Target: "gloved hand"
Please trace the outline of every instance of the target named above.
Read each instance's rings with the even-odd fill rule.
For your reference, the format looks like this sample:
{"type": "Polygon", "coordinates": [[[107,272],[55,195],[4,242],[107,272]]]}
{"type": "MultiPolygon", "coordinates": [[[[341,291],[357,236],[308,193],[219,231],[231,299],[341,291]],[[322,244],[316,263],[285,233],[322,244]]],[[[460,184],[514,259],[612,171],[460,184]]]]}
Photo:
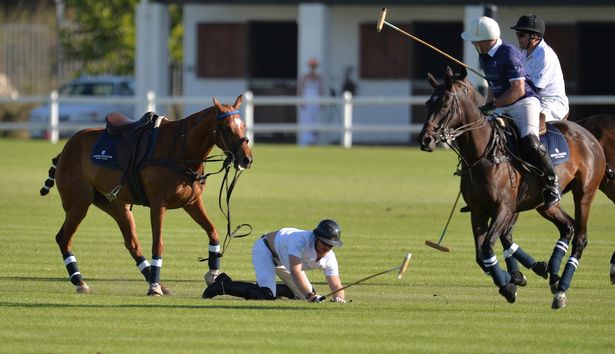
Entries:
{"type": "Polygon", "coordinates": [[[315,294],[306,300],[309,302],[313,302],[320,303],[324,301],[325,299],[325,297],[323,296],[317,295],[319,294],[315,294]]]}
{"type": "Polygon", "coordinates": [[[492,115],[494,112],[496,108],[496,107],[493,101],[491,102],[489,102],[479,108],[481,112],[485,115],[492,115]]]}
{"type": "Polygon", "coordinates": [[[346,301],[343,297],[333,296],[330,301],[333,302],[340,303],[344,303],[345,305],[346,301]]]}

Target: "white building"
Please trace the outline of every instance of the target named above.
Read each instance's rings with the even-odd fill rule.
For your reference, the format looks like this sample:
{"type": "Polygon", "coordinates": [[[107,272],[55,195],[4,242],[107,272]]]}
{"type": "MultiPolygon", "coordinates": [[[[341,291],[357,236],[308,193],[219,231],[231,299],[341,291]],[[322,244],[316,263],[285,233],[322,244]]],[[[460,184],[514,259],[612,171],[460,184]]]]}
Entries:
{"type": "MultiPolygon", "coordinates": [[[[163,1],[143,0],[138,6],[138,29],[136,75],[138,92],[143,95],[150,88],[162,95],[167,94],[168,62],[164,38],[168,37],[167,3],[183,3],[184,39],[183,95],[204,97],[204,104],[209,105],[211,96],[234,97],[250,89],[256,95],[295,95],[298,78],[307,71],[306,62],[313,57],[321,61],[320,71],[329,89],[339,95],[345,69],[352,66],[359,96],[404,96],[426,94],[430,92],[425,79],[428,71],[441,78],[446,65],[456,66],[442,56],[387,27],[380,33],[376,33],[376,24],[382,7],[388,7],[387,21],[430,43],[474,68],[478,68],[476,51],[459,37],[465,23],[495,7],[494,15],[502,29],[503,39],[516,44],[515,32],[509,29],[522,14],[535,13],[547,22],[546,40],[558,53],[564,70],[569,94],[615,94],[611,84],[615,78],[608,58],[601,49],[615,33],[615,1],[558,1],[556,6],[553,1],[493,1],[496,6],[484,8],[481,1],[375,1],[325,0],[321,1],[277,0],[163,1]]],[[[425,114],[423,107],[402,105],[380,106],[356,106],[352,114],[356,123],[382,124],[422,122],[425,114]]],[[[295,107],[282,107],[256,107],[255,122],[295,122],[295,107]]],[[[409,143],[411,138],[408,133],[357,133],[354,138],[355,143],[409,143]]],[[[332,108],[323,110],[322,121],[339,122],[339,111],[332,108]]],[[[186,107],[187,112],[204,107],[186,107]]],[[[278,136],[282,140],[294,139],[290,136],[278,136]]],[[[476,85],[480,81],[470,74],[476,85]]]]}

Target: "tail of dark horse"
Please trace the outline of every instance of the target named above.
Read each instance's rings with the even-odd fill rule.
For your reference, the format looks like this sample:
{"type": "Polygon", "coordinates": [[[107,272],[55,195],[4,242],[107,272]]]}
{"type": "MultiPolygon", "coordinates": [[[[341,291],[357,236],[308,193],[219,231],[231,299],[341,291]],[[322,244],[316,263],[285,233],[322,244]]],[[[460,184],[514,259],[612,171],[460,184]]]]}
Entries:
{"type": "Polygon", "coordinates": [[[48,194],[50,189],[55,185],[55,174],[58,160],[60,155],[57,155],[56,157],[52,159],[52,164],[48,172],[48,178],[45,180],[44,185],[40,190],[41,197],[42,196],[44,196],[48,194]]]}

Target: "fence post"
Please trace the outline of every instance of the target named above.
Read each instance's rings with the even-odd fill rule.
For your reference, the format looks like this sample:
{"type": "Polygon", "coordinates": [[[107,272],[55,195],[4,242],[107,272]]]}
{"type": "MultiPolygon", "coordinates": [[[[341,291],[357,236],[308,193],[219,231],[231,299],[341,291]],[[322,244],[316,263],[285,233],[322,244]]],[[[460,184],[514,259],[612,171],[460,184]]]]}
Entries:
{"type": "Polygon", "coordinates": [[[52,144],[56,144],[59,139],[59,95],[57,90],[53,90],[50,94],[50,134],[49,138],[52,144]]]}
{"type": "Polygon", "coordinates": [[[147,92],[147,112],[155,112],[156,110],[156,94],[155,92],[150,90],[150,91],[147,92]]]}
{"type": "Polygon", "coordinates": [[[246,101],[245,108],[245,116],[246,132],[246,136],[249,140],[249,146],[253,146],[254,142],[254,104],[253,100],[254,96],[252,91],[246,91],[244,95],[246,101]]]}
{"type": "Polygon", "coordinates": [[[343,114],[343,127],[342,142],[344,147],[348,148],[352,147],[352,112],[353,106],[352,97],[353,97],[351,92],[345,91],[343,95],[344,99],[343,114]]]}

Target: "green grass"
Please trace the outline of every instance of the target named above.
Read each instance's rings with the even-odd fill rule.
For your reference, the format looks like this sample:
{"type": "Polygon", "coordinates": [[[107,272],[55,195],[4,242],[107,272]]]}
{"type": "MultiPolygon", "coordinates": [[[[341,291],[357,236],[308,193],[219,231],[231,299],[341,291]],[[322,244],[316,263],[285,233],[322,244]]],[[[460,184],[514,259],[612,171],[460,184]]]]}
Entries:
{"type": "MultiPolygon", "coordinates": [[[[337,147],[297,148],[293,146],[257,145],[254,149],[255,165],[241,176],[232,199],[233,224],[248,223],[255,229],[250,237],[233,240],[222,262],[223,268],[233,279],[254,281],[249,252],[256,236],[284,226],[311,228],[322,218],[335,218],[343,228],[344,247],[336,251],[345,284],[398,265],[407,251],[414,254],[407,275],[398,282],[393,272],[347,289],[348,304],[310,304],[298,301],[255,302],[224,297],[202,300],[204,265],[196,260],[207,253],[206,236],[182,210],[170,210],[165,221],[165,249],[162,279],[175,293],[173,297],[146,298],[147,286],[124,247],[118,228],[109,217],[92,207],[74,239],[73,250],[93,294],[77,295],[69,281],[54,237],[64,218],[57,190],[42,198],[37,193],[47,173],[51,159],[62,147],[39,141],[0,140],[0,260],[0,352],[99,353],[190,352],[287,352],[376,353],[388,352],[525,353],[612,352],[615,345],[615,289],[608,280],[609,258],[615,246],[611,220],[615,215],[613,204],[600,193],[592,209],[589,228],[589,242],[568,294],[568,308],[556,311],[550,309],[551,297],[547,282],[527,271],[529,286],[519,289],[517,302],[510,306],[498,293],[491,280],[476,266],[468,214],[454,213],[444,242],[453,252],[441,253],[423,245],[426,239],[438,240],[458,191],[458,178],[452,175],[457,162],[453,152],[441,150],[427,155],[415,148],[356,147],[348,150],[337,147]]],[[[555,228],[533,212],[522,215],[515,230],[515,240],[537,259],[547,259],[558,237],[555,228]]],[[[220,176],[211,176],[205,196],[206,207],[221,232],[226,227],[216,203],[220,176]]],[[[148,208],[133,208],[143,249],[148,251],[151,245],[148,208]]],[[[321,272],[311,272],[310,277],[322,294],[327,291],[321,272]]],[[[567,195],[563,206],[572,213],[571,197],[567,195]]],[[[501,246],[496,248],[501,264],[501,246]]]]}

